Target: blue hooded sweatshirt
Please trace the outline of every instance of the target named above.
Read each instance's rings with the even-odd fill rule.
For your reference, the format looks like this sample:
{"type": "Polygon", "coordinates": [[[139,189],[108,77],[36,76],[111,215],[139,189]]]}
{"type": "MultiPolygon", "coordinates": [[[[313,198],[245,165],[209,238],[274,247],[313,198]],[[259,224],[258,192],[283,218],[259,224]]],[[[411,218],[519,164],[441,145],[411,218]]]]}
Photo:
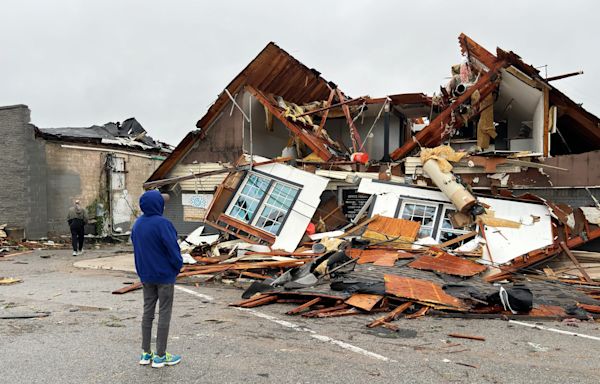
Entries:
{"type": "Polygon", "coordinates": [[[137,273],[142,283],[165,284],[173,284],[183,264],[180,248],[177,242],[177,233],[171,222],[162,216],[164,209],[164,200],[159,191],[153,190],[144,193],[140,198],[139,205],[144,214],[136,220],[132,229],[131,239],[134,247],[135,264],[137,273]]]}

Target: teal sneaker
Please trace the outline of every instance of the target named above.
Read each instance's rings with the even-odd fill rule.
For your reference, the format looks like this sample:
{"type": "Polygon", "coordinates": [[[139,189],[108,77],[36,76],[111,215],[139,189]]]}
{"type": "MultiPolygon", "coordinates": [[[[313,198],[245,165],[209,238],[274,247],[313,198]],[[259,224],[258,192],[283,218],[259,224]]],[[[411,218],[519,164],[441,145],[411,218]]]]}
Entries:
{"type": "Polygon", "coordinates": [[[152,361],[152,367],[155,368],[160,368],[165,366],[166,365],[170,366],[178,364],[181,360],[181,356],[177,355],[171,355],[170,353],[166,353],[165,355],[161,357],[161,356],[154,355],[152,361]]]}
{"type": "Polygon", "coordinates": [[[151,362],[154,356],[154,354],[152,353],[147,353],[143,352],[141,355],[139,363],[141,365],[149,365],[151,362]]]}

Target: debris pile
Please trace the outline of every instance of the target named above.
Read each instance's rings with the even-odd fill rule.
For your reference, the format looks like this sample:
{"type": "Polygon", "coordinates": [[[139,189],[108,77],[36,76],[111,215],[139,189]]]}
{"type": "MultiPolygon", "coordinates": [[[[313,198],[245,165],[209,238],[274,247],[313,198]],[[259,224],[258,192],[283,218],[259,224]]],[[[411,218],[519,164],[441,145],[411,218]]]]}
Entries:
{"type": "Polygon", "coordinates": [[[462,33],[459,38],[463,61],[451,67],[451,81],[430,97],[420,93],[352,98],[271,42],[227,87],[196,125],[200,130],[189,133],[144,185],[146,189],[157,188],[181,201],[186,224],[196,220],[212,235],[192,234],[181,246],[189,263],[179,276],[210,275],[210,279],[253,279],[237,306],[252,307],[275,303],[298,303],[288,314],[309,317],[329,317],[381,313],[369,326],[395,327],[391,322],[400,317],[441,316],[491,318],[589,318],[600,311],[600,278],[595,239],[600,238],[600,204],[597,199],[600,176],[590,165],[600,160],[600,120],[558,90],[551,82],[563,77],[546,78],[514,53],[498,48],[494,55],[462,33]]]}

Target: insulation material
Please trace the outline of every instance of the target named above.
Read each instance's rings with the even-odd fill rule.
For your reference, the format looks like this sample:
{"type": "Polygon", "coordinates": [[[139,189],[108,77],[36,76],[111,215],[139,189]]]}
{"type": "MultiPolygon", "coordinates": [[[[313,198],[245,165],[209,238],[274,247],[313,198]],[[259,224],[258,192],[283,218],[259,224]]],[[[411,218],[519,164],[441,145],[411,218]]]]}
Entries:
{"type": "Polygon", "coordinates": [[[429,160],[437,160],[439,167],[442,172],[450,172],[453,168],[450,162],[458,162],[468,154],[465,152],[457,152],[450,146],[443,145],[433,148],[422,148],[420,154],[421,163],[424,164],[429,160]]]}
{"type": "Polygon", "coordinates": [[[477,127],[477,145],[482,149],[487,149],[490,145],[490,138],[496,138],[497,134],[495,128],[493,118],[493,108],[494,98],[492,93],[484,98],[479,107],[480,112],[481,110],[479,121],[477,127]]]}
{"type": "Polygon", "coordinates": [[[435,304],[440,304],[444,306],[460,309],[465,308],[465,304],[459,299],[445,293],[441,287],[433,282],[386,274],[384,277],[386,293],[399,297],[414,300],[422,303],[435,304]]]}
{"type": "Polygon", "coordinates": [[[191,206],[185,205],[183,207],[183,221],[188,222],[202,222],[206,219],[207,210],[203,208],[199,208],[191,206]]]}
{"type": "Polygon", "coordinates": [[[580,207],[580,208],[584,215],[586,220],[590,223],[593,224],[600,225],[600,209],[599,209],[595,207],[580,207]]]}

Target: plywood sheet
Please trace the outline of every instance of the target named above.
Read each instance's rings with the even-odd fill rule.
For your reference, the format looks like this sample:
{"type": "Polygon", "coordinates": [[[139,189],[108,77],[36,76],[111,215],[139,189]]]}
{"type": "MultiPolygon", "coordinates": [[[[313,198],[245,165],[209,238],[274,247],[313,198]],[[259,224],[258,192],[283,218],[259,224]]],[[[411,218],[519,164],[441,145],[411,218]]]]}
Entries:
{"type": "Polygon", "coordinates": [[[346,304],[362,309],[366,311],[371,311],[384,297],[380,295],[372,294],[354,293],[350,298],[345,301],[346,304]]]}
{"type": "Polygon", "coordinates": [[[462,309],[466,308],[465,304],[458,298],[446,294],[440,286],[432,282],[393,275],[387,274],[384,277],[386,293],[399,297],[418,301],[423,303],[440,304],[451,308],[462,309]]]}
{"type": "Polygon", "coordinates": [[[409,264],[407,266],[417,269],[433,271],[464,277],[470,277],[485,271],[487,267],[478,263],[455,256],[449,254],[445,252],[441,252],[434,256],[428,255],[424,255],[409,264]]]}
{"type": "Polygon", "coordinates": [[[409,259],[415,256],[411,254],[406,252],[400,252],[396,250],[376,249],[369,249],[365,250],[357,249],[351,249],[346,251],[347,255],[353,258],[357,258],[360,260],[356,263],[360,264],[373,263],[377,265],[388,266],[393,266],[396,260],[401,259],[409,259]]]}

